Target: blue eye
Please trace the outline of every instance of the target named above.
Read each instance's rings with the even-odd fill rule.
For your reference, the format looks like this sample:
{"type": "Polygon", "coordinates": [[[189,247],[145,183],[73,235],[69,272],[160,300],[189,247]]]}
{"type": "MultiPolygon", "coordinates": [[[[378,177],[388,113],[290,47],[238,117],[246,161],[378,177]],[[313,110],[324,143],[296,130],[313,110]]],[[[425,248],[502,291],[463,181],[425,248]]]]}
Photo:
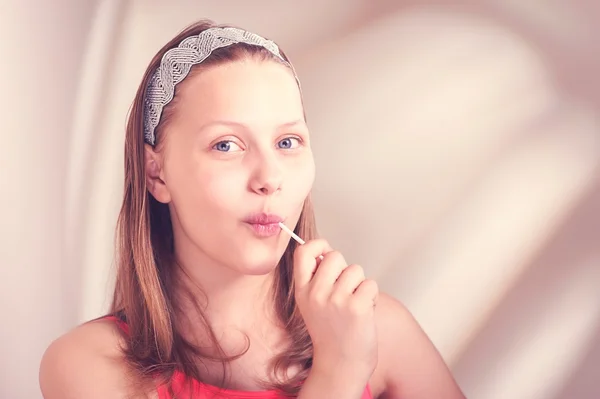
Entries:
{"type": "Polygon", "coordinates": [[[287,137],[289,138],[285,138],[278,142],[277,146],[281,149],[292,149],[296,148],[299,144],[299,139],[294,137],[287,137]]]}
{"type": "Polygon", "coordinates": [[[214,145],[213,148],[214,149],[221,152],[230,152],[235,151],[239,149],[241,149],[237,144],[232,141],[228,140],[224,140],[224,141],[219,142],[214,145]]]}

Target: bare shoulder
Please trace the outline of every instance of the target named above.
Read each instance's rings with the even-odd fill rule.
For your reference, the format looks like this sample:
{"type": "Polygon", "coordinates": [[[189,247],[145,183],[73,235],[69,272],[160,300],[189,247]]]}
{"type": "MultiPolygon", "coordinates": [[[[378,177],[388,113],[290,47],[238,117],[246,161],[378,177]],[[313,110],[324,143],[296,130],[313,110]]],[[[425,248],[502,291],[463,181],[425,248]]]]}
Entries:
{"type": "Polygon", "coordinates": [[[374,398],[392,398],[423,399],[427,398],[450,399],[464,399],[463,395],[439,352],[408,309],[399,301],[390,295],[381,292],[375,313],[379,340],[378,366],[372,377],[372,389],[374,398]]]}
{"type": "Polygon", "coordinates": [[[41,361],[39,379],[42,394],[45,399],[60,399],[129,398],[127,391],[127,372],[121,349],[125,343],[123,336],[115,323],[108,320],[96,320],[77,327],[54,341],[46,350],[41,361]]]}

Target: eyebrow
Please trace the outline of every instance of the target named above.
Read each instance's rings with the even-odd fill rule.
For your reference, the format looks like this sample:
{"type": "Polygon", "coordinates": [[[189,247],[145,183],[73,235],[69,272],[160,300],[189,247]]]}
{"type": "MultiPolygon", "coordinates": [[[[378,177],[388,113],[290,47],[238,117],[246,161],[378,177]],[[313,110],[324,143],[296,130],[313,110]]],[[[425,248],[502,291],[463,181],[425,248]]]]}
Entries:
{"type": "MultiPolygon", "coordinates": [[[[251,130],[249,126],[239,122],[224,120],[216,120],[207,123],[203,125],[199,128],[199,132],[200,131],[204,130],[210,127],[219,126],[224,126],[242,129],[245,130],[251,130]]],[[[306,126],[306,122],[302,119],[298,119],[293,121],[284,123],[278,126],[277,130],[299,126],[306,126]]]]}

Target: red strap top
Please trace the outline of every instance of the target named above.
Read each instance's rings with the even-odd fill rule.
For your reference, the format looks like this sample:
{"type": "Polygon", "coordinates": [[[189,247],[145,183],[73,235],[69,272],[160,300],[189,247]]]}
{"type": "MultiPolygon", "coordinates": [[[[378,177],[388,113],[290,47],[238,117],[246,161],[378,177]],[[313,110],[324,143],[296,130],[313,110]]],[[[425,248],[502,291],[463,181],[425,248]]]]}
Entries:
{"type": "MultiPolygon", "coordinates": [[[[192,380],[191,387],[184,384],[186,379],[184,374],[179,371],[175,371],[171,381],[173,391],[177,393],[177,397],[200,399],[226,398],[229,399],[290,399],[275,390],[261,391],[247,391],[224,389],[195,380],[192,380]]],[[[157,391],[158,395],[158,399],[174,399],[170,394],[166,386],[159,386],[157,391]]],[[[107,316],[106,319],[115,321],[123,332],[128,334],[129,330],[127,324],[120,319],[114,316],[107,316]]],[[[367,385],[361,399],[373,399],[369,385],[367,385]]]]}

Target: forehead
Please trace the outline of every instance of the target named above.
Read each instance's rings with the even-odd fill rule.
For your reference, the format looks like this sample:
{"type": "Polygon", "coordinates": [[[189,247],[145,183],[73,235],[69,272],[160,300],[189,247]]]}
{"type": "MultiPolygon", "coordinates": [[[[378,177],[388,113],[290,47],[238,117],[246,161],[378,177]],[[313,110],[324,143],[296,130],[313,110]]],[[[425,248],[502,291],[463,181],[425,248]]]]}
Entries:
{"type": "Polygon", "coordinates": [[[195,123],[205,123],[215,119],[227,119],[251,125],[281,124],[294,120],[303,119],[303,109],[300,91],[292,71],[287,67],[275,61],[258,61],[249,59],[209,67],[187,78],[178,94],[179,98],[177,113],[179,118],[184,118],[195,123]]]}

